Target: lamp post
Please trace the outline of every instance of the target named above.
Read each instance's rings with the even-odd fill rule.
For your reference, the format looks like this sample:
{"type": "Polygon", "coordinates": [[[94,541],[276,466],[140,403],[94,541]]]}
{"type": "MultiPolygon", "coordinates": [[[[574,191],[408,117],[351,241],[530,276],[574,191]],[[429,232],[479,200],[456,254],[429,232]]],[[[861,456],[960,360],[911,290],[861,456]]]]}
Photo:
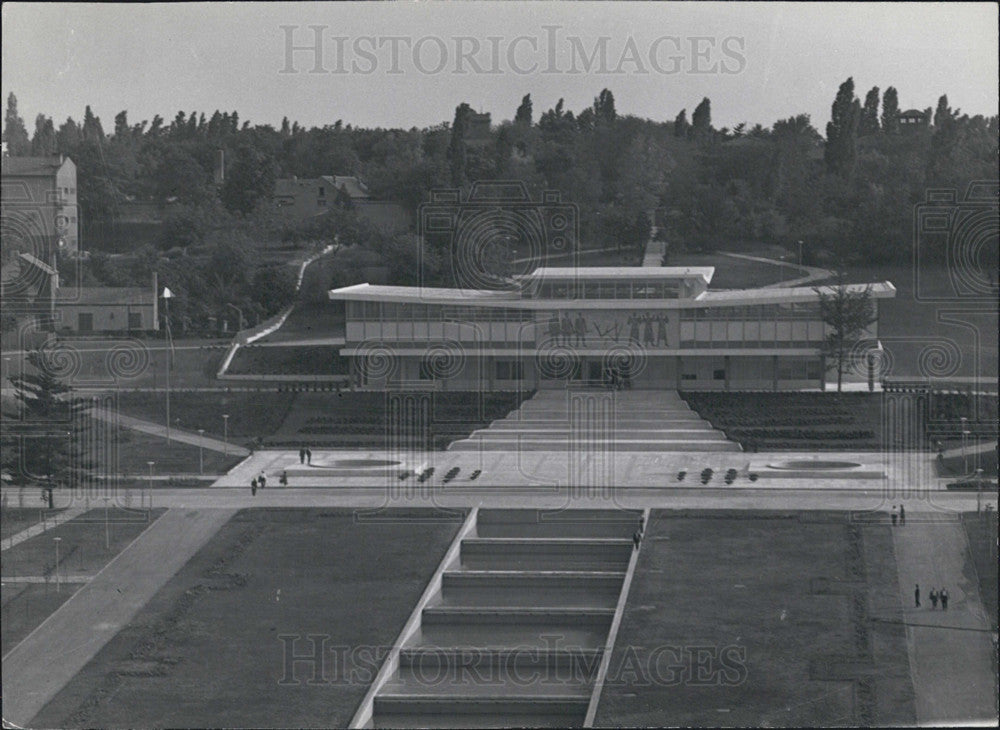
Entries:
{"type": "Polygon", "coordinates": [[[171,291],[168,287],[164,287],[161,297],[164,301],[165,313],[164,321],[168,343],[168,351],[166,361],[166,377],[165,381],[166,389],[166,438],[169,443],[170,437],[170,373],[173,351],[172,336],[170,327],[169,302],[173,295],[171,291]]]}
{"type": "Polygon", "coordinates": [[[149,468],[148,493],[148,499],[149,505],[148,509],[152,509],[152,491],[153,469],[154,464],[155,466],[155,461],[146,461],[149,468]]]}
{"type": "Polygon", "coordinates": [[[224,422],[224,452],[227,457],[228,455],[228,422],[229,414],[221,414],[224,422]]]}
{"type": "Polygon", "coordinates": [[[199,442],[199,474],[203,474],[203,445],[202,441],[204,434],[204,429],[197,429],[200,437],[199,442]]]}
{"type": "Polygon", "coordinates": [[[803,241],[799,239],[798,244],[798,254],[799,254],[798,258],[799,266],[802,267],[803,263],[803,241]]]}
{"type": "Polygon", "coordinates": [[[59,537],[54,537],[53,540],[55,544],[55,565],[56,581],[57,593],[60,593],[60,576],[59,571],[60,553],[59,549],[61,538],[59,537]]]}
{"type": "Polygon", "coordinates": [[[969,475],[968,462],[968,458],[966,450],[967,442],[967,437],[972,433],[967,428],[967,417],[961,417],[962,431],[962,444],[963,462],[964,466],[963,471],[963,475],[969,475]]]}
{"type": "Polygon", "coordinates": [[[109,497],[103,497],[105,504],[105,537],[106,551],[110,551],[109,524],[109,518],[108,509],[109,497]]]}
{"type": "Polygon", "coordinates": [[[983,479],[983,468],[978,468],[974,471],[976,472],[977,488],[977,514],[981,512],[983,479]]]}

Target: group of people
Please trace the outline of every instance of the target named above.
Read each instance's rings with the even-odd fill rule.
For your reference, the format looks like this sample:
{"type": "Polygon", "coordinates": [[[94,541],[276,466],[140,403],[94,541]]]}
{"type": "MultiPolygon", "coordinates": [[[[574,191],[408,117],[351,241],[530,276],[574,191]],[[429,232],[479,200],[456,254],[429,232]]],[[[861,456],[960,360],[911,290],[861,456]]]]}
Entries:
{"type": "Polygon", "coordinates": [[[633,536],[634,550],[638,550],[642,540],[644,532],[644,518],[641,513],[638,519],[638,527],[633,536]]]}
{"type": "MultiPolygon", "coordinates": [[[[932,606],[932,610],[936,609],[939,601],[943,610],[948,610],[949,595],[947,589],[942,587],[939,591],[932,586],[929,596],[932,606]]],[[[920,591],[919,584],[916,584],[914,594],[916,608],[921,608],[920,591]]]]}
{"type": "MultiPolygon", "coordinates": [[[[265,472],[262,470],[258,476],[251,480],[251,491],[253,496],[256,495],[258,488],[262,489],[266,487],[267,479],[265,472]]],[[[287,486],[288,484],[287,472],[283,471],[279,478],[279,483],[283,486],[287,486]]]]}
{"type": "MultiPolygon", "coordinates": [[[[629,315],[625,323],[628,334],[628,343],[668,347],[667,326],[670,318],[665,314],[651,313],[635,313],[629,315]]],[[[553,314],[546,325],[549,342],[554,345],[572,346],[587,346],[588,323],[581,312],[576,313],[574,318],[568,311],[561,315],[553,314]]],[[[625,329],[620,321],[616,321],[603,330],[596,322],[592,323],[594,330],[601,340],[611,339],[618,342],[625,329]]]]}
{"type": "Polygon", "coordinates": [[[905,525],[906,519],[905,506],[900,503],[898,510],[896,505],[892,505],[891,516],[891,522],[893,526],[900,525],[905,525]]]}
{"type": "Polygon", "coordinates": [[[312,455],[311,449],[304,447],[299,449],[300,464],[306,464],[311,465],[311,461],[312,455]]]}

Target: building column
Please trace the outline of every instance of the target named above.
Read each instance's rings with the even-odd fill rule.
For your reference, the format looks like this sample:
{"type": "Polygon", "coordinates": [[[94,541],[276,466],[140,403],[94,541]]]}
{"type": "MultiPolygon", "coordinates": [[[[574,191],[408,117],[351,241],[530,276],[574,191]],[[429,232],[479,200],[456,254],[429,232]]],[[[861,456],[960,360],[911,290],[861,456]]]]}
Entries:
{"type": "Polygon", "coordinates": [[[778,391],[778,356],[773,354],[772,359],[772,387],[774,391],[778,391]]]}
{"type": "Polygon", "coordinates": [[[725,374],[724,388],[727,393],[730,389],[730,370],[731,360],[730,356],[726,355],[724,357],[724,376],[725,374]]]}

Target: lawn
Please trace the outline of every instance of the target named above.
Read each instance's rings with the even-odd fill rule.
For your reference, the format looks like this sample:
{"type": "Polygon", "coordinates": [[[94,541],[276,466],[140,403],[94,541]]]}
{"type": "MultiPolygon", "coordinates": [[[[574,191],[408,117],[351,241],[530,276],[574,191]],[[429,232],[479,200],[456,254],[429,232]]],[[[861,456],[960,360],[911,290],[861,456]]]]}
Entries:
{"type": "Polygon", "coordinates": [[[348,358],[339,355],[340,347],[331,345],[287,346],[265,346],[252,345],[238,348],[226,373],[236,375],[322,375],[337,376],[345,381],[349,372],[348,358]]]}
{"type": "Polygon", "coordinates": [[[23,492],[23,503],[28,504],[32,499],[36,500],[37,508],[18,506],[8,506],[8,492],[4,492],[4,502],[3,507],[0,511],[0,539],[5,540],[9,537],[58,514],[63,509],[44,510],[39,496],[40,489],[28,489],[23,492]]]}
{"type": "Polygon", "coordinates": [[[126,510],[113,504],[107,513],[107,528],[104,507],[94,509],[14,546],[3,553],[2,574],[4,579],[21,576],[35,576],[49,579],[48,583],[28,585],[4,581],[2,603],[2,651],[4,655],[40,624],[83,584],[62,582],[57,593],[55,543],[54,538],[59,537],[59,574],[61,578],[94,575],[123,550],[165,510],[155,508],[151,514],[143,510],[126,510]]]}
{"type": "Polygon", "coordinates": [[[917,292],[915,271],[912,265],[866,265],[847,269],[850,281],[869,282],[889,280],[897,287],[897,297],[879,302],[879,339],[891,356],[892,368],[888,375],[903,377],[938,375],[945,377],[979,377],[988,388],[995,390],[998,365],[998,309],[996,301],[971,300],[951,295],[951,285],[947,270],[943,268],[925,268],[920,275],[921,292],[917,292]],[[942,301],[927,301],[937,297],[942,301]]]}
{"type": "MultiPolygon", "coordinates": [[[[206,434],[222,440],[225,434],[223,414],[228,414],[228,436],[232,443],[244,444],[257,437],[270,435],[276,431],[286,416],[292,401],[288,394],[269,391],[260,392],[232,390],[228,391],[171,393],[171,417],[175,424],[189,431],[204,429],[206,434]]],[[[118,406],[122,414],[163,424],[165,417],[165,398],[163,393],[134,392],[118,394],[118,406]]]]}
{"type": "Polygon", "coordinates": [[[998,525],[996,509],[978,513],[962,513],[961,518],[969,542],[972,560],[972,569],[976,575],[967,577],[978,584],[981,601],[994,631],[997,631],[998,603],[998,525]]]}
{"type": "Polygon", "coordinates": [[[855,521],[846,513],[696,512],[658,510],[651,515],[597,714],[595,726],[839,726],[906,725],[916,721],[904,631],[898,622],[873,619],[899,619],[900,611],[891,537],[885,525],[855,521]]]}
{"type": "Polygon", "coordinates": [[[385,651],[395,640],[460,525],[460,514],[446,520],[427,511],[387,511],[379,521],[359,521],[351,510],[260,509],[239,512],[32,721],[41,727],[346,727],[378,669],[385,651]],[[326,648],[326,663],[309,685],[312,666],[301,661],[288,670],[282,651],[288,646],[298,655],[311,653],[308,634],[326,648]]]}
{"type": "Polygon", "coordinates": [[[118,429],[117,464],[110,464],[102,452],[95,460],[99,470],[108,475],[116,474],[120,476],[133,475],[140,478],[149,473],[148,461],[154,461],[154,475],[177,474],[199,474],[199,461],[204,474],[222,474],[243,459],[233,454],[227,455],[221,452],[175,441],[167,441],[163,436],[156,436],[122,427],[118,429]]]}
{"type": "Polygon", "coordinates": [[[719,254],[677,252],[669,256],[668,266],[713,266],[715,270],[710,286],[711,290],[755,288],[805,276],[807,272],[791,264],[783,265],[744,260],[719,254]]]}

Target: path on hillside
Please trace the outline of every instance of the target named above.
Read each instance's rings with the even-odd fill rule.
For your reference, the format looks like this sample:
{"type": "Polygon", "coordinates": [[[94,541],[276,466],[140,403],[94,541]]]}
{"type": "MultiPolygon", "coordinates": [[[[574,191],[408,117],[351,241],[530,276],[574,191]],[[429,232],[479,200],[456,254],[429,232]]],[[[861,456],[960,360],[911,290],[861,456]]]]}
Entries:
{"type": "MultiPolygon", "coordinates": [[[[245,457],[252,453],[247,449],[235,444],[225,442],[217,439],[186,431],[174,427],[169,430],[169,440],[175,441],[235,456],[245,457]]],[[[167,438],[167,431],[166,426],[118,413],[108,414],[96,409],[90,412],[91,416],[97,419],[148,434],[167,438]]]]}
{"type": "Polygon", "coordinates": [[[992,657],[992,633],[979,594],[975,575],[964,572],[969,565],[967,539],[958,516],[932,512],[909,516],[907,524],[893,529],[895,555],[915,697],[917,722],[921,725],[960,724],[964,722],[996,722],[995,690],[992,657]],[[948,610],[933,609],[928,595],[932,588],[946,588],[950,597],[948,610]],[[914,586],[920,584],[922,607],[915,607],[914,586]]]}
{"type": "Polygon", "coordinates": [[[220,509],[196,510],[175,509],[167,511],[90,581],[3,658],[3,721],[18,726],[27,727],[33,718],[138,612],[153,596],[230,518],[235,511],[220,509]]]}
{"type": "Polygon", "coordinates": [[[722,252],[722,255],[733,258],[769,264],[782,267],[789,267],[809,272],[806,276],[765,285],[760,288],[784,288],[801,286],[835,276],[833,272],[822,268],[791,263],[786,261],[735,253],[722,252]]]}

